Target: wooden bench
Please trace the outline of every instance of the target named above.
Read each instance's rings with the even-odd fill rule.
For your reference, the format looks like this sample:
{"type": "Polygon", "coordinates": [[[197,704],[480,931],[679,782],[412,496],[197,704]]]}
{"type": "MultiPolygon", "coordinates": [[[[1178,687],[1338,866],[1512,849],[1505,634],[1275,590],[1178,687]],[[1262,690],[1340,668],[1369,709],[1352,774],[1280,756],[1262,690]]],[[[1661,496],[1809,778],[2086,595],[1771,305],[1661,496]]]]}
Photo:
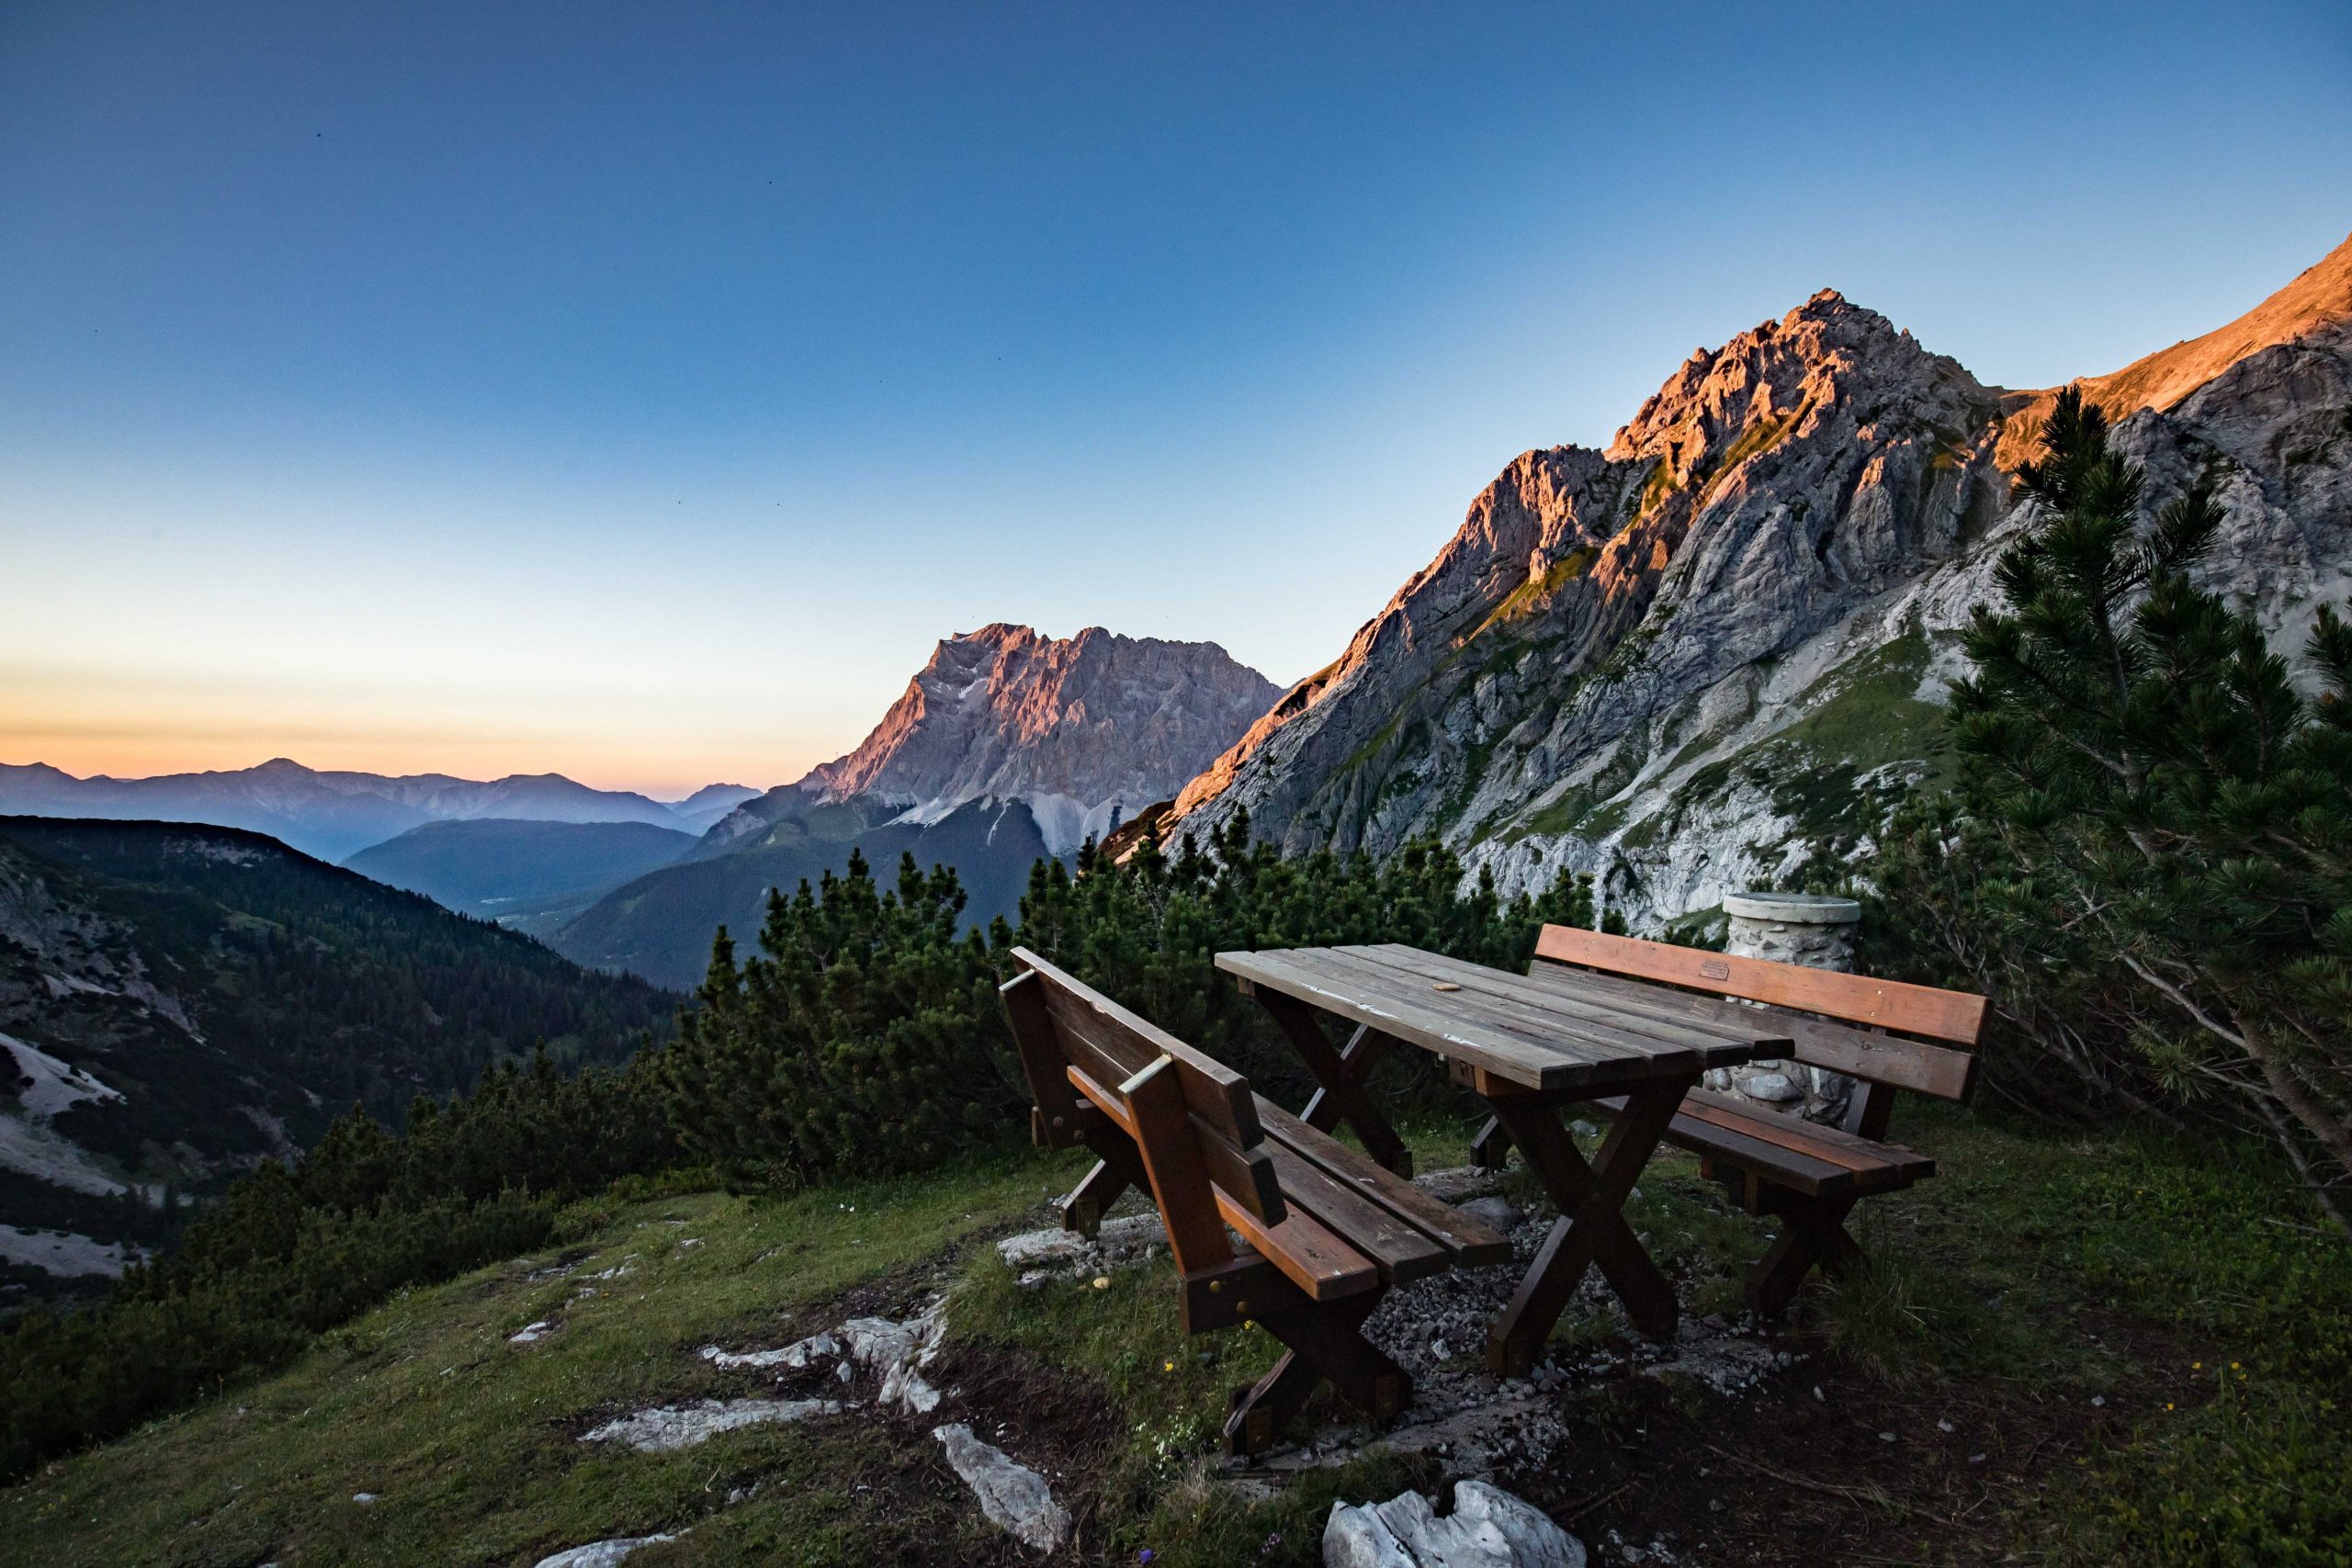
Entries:
{"type": "Polygon", "coordinates": [[[1459,1266],[1504,1262],[1511,1256],[1505,1237],[1254,1094],[1246,1079],[1022,948],[1014,951],[1023,970],[1001,992],[1035,1103],[1032,1136],[1046,1148],[1089,1147],[1100,1160],[1065,1205],[1065,1226],[1091,1235],[1110,1206],[1129,1185],[1149,1192],[1164,1221],[1180,1280],[1180,1316],[1188,1336],[1255,1320],[1285,1345],[1285,1355],[1254,1387],[1237,1391],[1224,1436],[1227,1453],[1261,1452],[1323,1379],[1376,1420],[1395,1416],[1410,1400],[1408,1376],[1362,1336],[1361,1326],[1389,1287],[1459,1266]]]}
{"type": "MultiPolygon", "coordinates": [[[[1687,1092],[1663,1140],[1702,1156],[1702,1174],[1722,1183],[1747,1213],[1781,1218],[1781,1234],[1747,1278],[1747,1301],[1761,1314],[1782,1312],[1813,1266],[1841,1272],[1860,1257],[1844,1219],[1862,1198],[1904,1189],[1936,1173],[1933,1158],[1883,1140],[1897,1089],[1959,1101],[1972,1091],[1987,1002],[1979,996],[1669,945],[1567,927],[1544,927],[1529,978],[1577,969],[1577,991],[1589,997],[1597,987],[1664,1020],[1753,1022],[1759,1010],[1793,1038],[1790,1060],[1849,1075],[1858,1082],[1842,1126],[1827,1127],[1699,1088],[1687,1092]]],[[[1476,1148],[1481,1164],[1499,1166],[1507,1135],[1490,1123],[1476,1148]]],[[[1623,1108],[1623,1097],[1592,1102],[1611,1112],[1623,1108]]]]}

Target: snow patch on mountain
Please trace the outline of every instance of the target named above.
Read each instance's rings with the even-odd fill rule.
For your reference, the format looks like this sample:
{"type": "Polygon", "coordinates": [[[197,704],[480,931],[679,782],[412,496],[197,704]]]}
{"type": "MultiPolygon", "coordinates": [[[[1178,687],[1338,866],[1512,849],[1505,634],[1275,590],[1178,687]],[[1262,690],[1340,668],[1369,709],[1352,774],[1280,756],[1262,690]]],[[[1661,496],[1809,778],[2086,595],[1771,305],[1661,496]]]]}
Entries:
{"type": "Polygon", "coordinates": [[[85,1071],[77,1068],[14,1036],[0,1032],[0,1047],[14,1058],[13,1080],[19,1102],[27,1114],[48,1119],[82,1101],[122,1100],[125,1096],[85,1071]]]}

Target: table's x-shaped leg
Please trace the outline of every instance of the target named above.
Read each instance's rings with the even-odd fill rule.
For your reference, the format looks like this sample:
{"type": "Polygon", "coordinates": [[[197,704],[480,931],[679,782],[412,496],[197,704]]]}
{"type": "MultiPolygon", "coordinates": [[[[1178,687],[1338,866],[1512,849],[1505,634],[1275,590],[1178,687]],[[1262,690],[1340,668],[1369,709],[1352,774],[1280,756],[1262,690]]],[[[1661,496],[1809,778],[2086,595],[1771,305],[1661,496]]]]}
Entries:
{"type": "Polygon", "coordinates": [[[1377,1058],[1379,1033],[1360,1030],[1344,1053],[1333,1045],[1316,1010],[1291,997],[1260,986],[1255,994],[1321,1085],[1301,1118],[1320,1131],[1330,1131],[1341,1120],[1353,1128],[1374,1160],[1393,1172],[1409,1178],[1412,1172],[1410,1153],[1367,1093],[1363,1079],[1377,1058]]]}
{"type": "Polygon", "coordinates": [[[1672,1287],[1637,1239],[1621,1210],[1695,1075],[1653,1080],[1632,1091],[1590,1166],[1581,1156],[1555,1104],[1502,1096],[1489,1101],[1495,1114],[1561,1212],[1527,1275],[1489,1336],[1489,1368],[1498,1376],[1515,1376],[1530,1369],[1589,1265],[1598,1263],[1637,1327],[1652,1339],[1671,1340],[1679,1314],[1672,1287]]]}

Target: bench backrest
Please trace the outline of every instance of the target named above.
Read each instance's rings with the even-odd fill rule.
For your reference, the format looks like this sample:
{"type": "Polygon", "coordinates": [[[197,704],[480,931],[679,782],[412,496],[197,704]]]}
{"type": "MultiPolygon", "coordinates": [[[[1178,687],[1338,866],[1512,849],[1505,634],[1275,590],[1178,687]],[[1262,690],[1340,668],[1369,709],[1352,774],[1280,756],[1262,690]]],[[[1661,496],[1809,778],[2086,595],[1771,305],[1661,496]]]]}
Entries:
{"type": "Polygon", "coordinates": [[[1035,1134],[1048,1147],[1078,1145],[1093,1112],[1101,1113],[1136,1142],[1182,1267],[1216,1261],[1226,1247],[1224,1221],[1218,1218],[1217,1193],[1265,1225],[1280,1224],[1286,1214],[1250,1085],[1244,1077],[1081,983],[1025,948],[1012,954],[1024,970],[1000,988],[1035,1104],[1035,1134]]]}
{"type": "Polygon", "coordinates": [[[1872,1083],[1962,1101],[1973,1089],[1976,1060],[1973,1053],[1984,1023],[1988,1001],[1982,996],[1662,943],[1575,928],[1546,925],[1540,933],[1533,974],[1551,963],[1763,1004],[1781,1013],[1794,1041],[1792,1059],[1872,1083]]]}

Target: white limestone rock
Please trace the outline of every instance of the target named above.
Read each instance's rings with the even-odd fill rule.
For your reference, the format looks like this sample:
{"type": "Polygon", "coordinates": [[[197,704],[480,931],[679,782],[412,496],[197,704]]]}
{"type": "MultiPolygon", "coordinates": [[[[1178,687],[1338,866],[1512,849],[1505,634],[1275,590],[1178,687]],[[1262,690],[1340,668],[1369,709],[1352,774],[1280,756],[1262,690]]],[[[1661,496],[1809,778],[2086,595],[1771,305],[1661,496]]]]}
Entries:
{"type": "Polygon", "coordinates": [[[665,1452],[697,1445],[720,1433],[754,1425],[794,1422],[840,1412],[846,1407],[839,1401],[816,1399],[796,1400],[741,1399],[728,1401],[707,1400],[690,1405],[652,1408],[608,1422],[585,1433],[579,1440],[590,1443],[617,1442],[641,1452],[665,1452]]]}
{"type": "Polygon", "coordinates": [[[937,1407],[942,1394],[921,1373],[936,1359],[944,1333],[944,1299],[934,1299],[922,1314],[904,1323],[872,1317],[848,1320],[839,1330],[850,1358],[881,1377],[878,1402],[915,1415],[928,1414],[937,1407]]]}
{"type": "Polygon", "coordinates": [[[1586,1568],[1587,1555],[1584,1546],[1533,1506],[1489,1483],[1467,1479],[1456,1483],[1453,1512],[1439,1518],[1426,1497],[1410,1491],[1380,1505],[1335,1504],[1322,1540],[1325,1568],[1586,1568]]]}
{"type": "Polygon", "coordinates": [[[821,1332],[782,1348],[744,1353],[729,1352],[717,1346],[707,1346],[700,1352],[702,1359],[723,1370],[772,1371],[803,1371],[842,1354],[842,1345],[830,1334],[821,1332]]]}
{"type": "Polygon", "coordinates": [[[669,1534],[654,1534],[645,1537],[611,1539],[566,1550],[539,1560],[534,1568],[614,1568],[631,1553],[643,1546],[673,1541],[678,1537],[669,1534]]]}
{"type": "Polygon", "coordinates": [[[1046,1479],[976,1436],[967,1425],[957,1423],[936,1427],[932,1435],[943,1444],[949,1464],[975,1493],[986,1518],[1039,1552],[1057,1551],[1069,1538],[1069,1515],[1055,1501],[1046,1479]]]}
{"type": "Polygon", "coordinates": [[[1148,1213],[1105,1220],[1091,1241],[1080,1234],[1057,1227],[1021,1234],[1002,1239],[996,1245],[1001,1258],[1019,1274],[1018,1283],[1031,1288],[1050,1280],[1092,1274],[1147,1260],[1166,1240],[1165,1228],[1157,1213],[1148,1213]]]}

